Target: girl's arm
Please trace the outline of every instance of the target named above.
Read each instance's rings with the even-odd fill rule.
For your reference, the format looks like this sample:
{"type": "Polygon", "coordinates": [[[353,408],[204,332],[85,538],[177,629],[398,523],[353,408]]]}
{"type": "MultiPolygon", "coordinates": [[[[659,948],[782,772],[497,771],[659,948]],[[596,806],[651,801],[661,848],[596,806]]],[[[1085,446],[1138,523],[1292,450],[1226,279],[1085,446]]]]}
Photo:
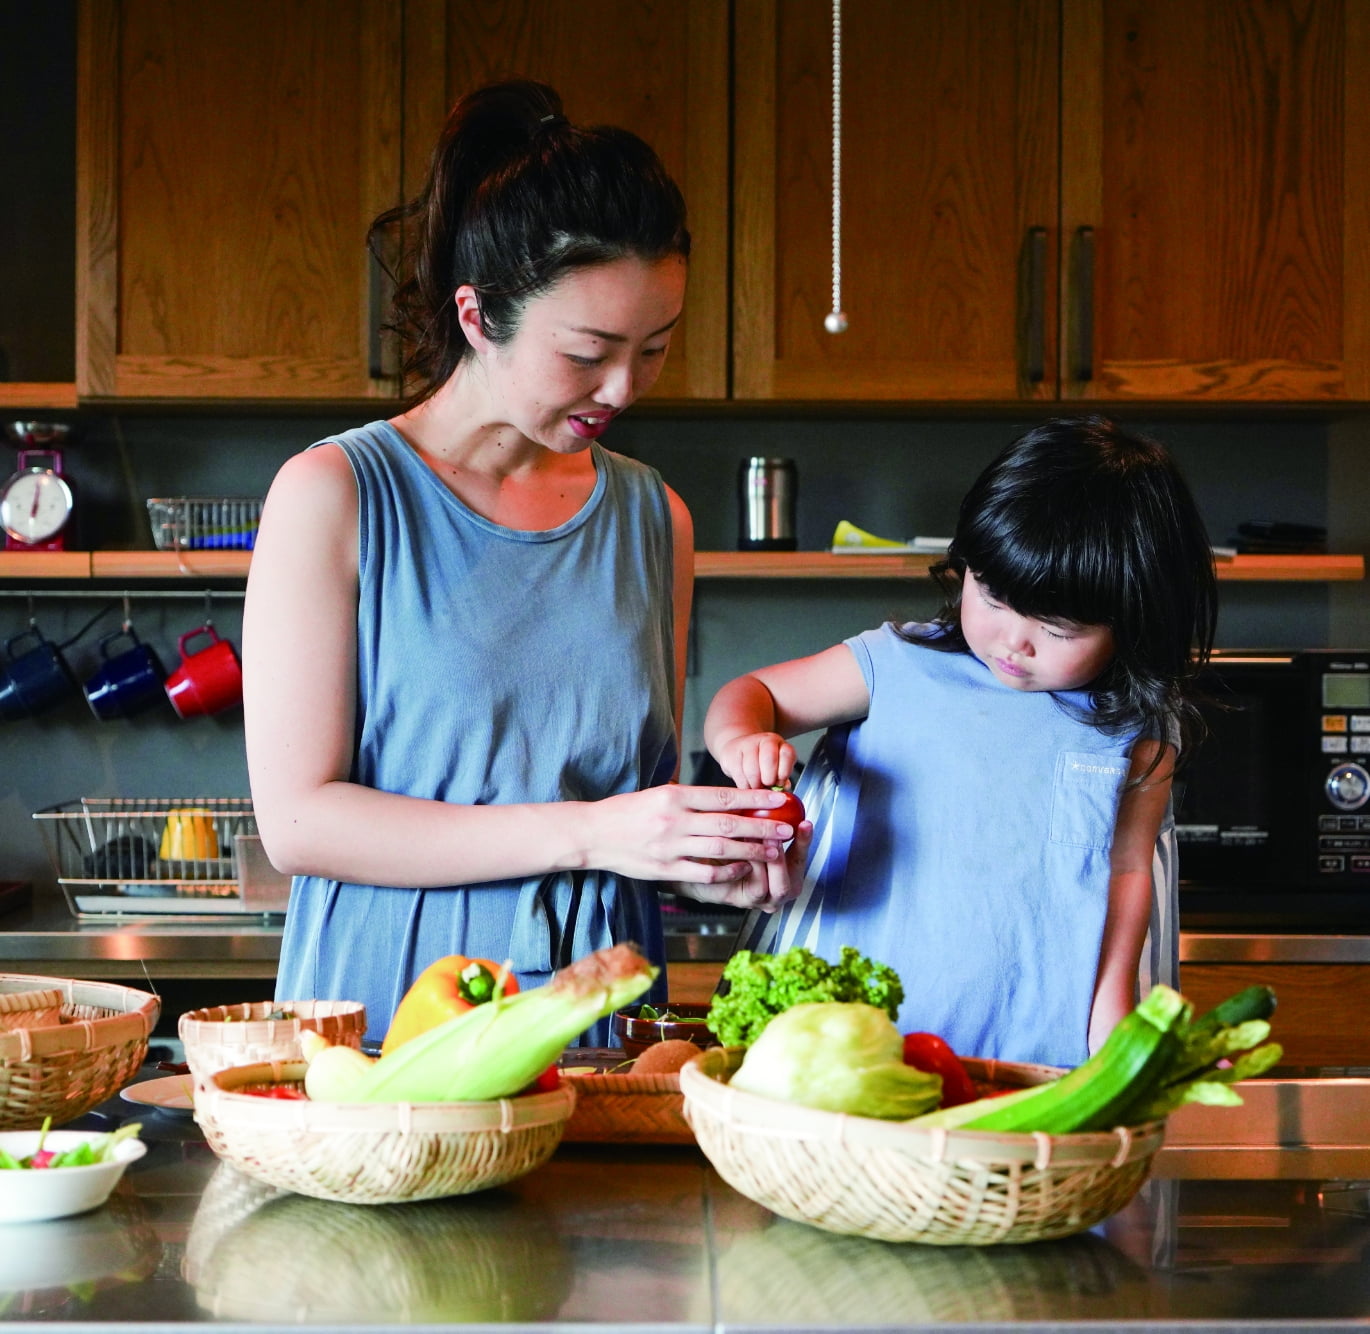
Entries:
{"type": "Polygon", "coordinates": [[[863,717],[869,711],[869,692],[852,650],[843,643],[815,655],[770,666],[732,680],[717,692],[705,717],[704,738],[711,753],[740,789],[767,787],[787,781],[796,755],[784,738],[863,717]]]}
{"type": "Polygon", "coordinates": [[[1175,748],[1153,740],[1143,740],[1135,744],[1130,765],[1132,781],[1145,771],[1158,751],[1163,753],[1157,768],[1137,786],[1128,788],[1121,799],[1112,847],[1109,898],[1089,1028],[1089,1051],[1096,1051],[1119,1020],[1134,1008],[1139,961],[1150,919],[1153,888],[1152,869],[1156,843],[1171,791],[1175,748]]]}
{"type": "MultiPolygon", "coordinates": [[[[382,792],[349,781],[354,743],[356,632],[358,577],[356,486],[343,450],[325,446],[296,455],[283,466],[268,495],[254,551],[243,621],[244,704],[248,768],[259,831],[271,861],[281,870],[366,884],[425,886],[476,883],[592,866],[641,879],[713,884],[724,897],[751,871],[759,840],[771,840],[761,858],[780,860],[776,825],[730,813],[780,803],[777,793],[669,785],[594,802],[465,806],[382,792]],[[723,859],[721,866],[693,858],[723,859]]],[[[739,906],[750,906],[755,894],[739,897],[739,906]]]]}

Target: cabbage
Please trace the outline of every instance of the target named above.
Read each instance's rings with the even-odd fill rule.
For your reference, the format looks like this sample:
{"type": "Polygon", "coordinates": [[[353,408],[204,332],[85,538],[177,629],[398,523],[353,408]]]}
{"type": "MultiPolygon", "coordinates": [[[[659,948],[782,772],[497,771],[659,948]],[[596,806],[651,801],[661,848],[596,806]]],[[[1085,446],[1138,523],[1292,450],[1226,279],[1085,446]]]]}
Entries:
{"type": "Polygon", "coordinates": [[[881,1008],[858,1002],[799,1003],[773,1018],[750,1046],[730,1086],[765,1097],[820,1109],[891,1120],[908,1119],[938,1107],[941,1095],[941,1077],[905,1065],[902,1060],[902,1038],[887,1014],[881,1008]]]}

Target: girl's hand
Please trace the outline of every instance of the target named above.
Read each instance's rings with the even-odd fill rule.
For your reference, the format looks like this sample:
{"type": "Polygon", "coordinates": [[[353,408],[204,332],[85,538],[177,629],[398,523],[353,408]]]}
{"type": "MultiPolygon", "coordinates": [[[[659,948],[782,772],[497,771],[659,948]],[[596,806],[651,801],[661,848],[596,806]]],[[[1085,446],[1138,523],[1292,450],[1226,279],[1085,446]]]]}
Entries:
{"type": "Polygon", "coordinates": [[[795,749],[780,734],[770,731],[759,731],[742,735],[719,744],[715,756],[720,766],[740,788],[770,788],[788,782],[796,757],[795,749]]]}
{"type": "MultiPolygon", "coordinates": [[[[779,806],[786,794],[770,789],[737,789],[670,784],[585,804],[567,805],[581,823],[576,843],[582,849],[575,865],[600,868],[642,880],[673,880],[695,885],[731,884],[754,876],[753,864],[764,866],[785,861],[784,844],[797,833],[792,826],[740,814],[744,811],[779,806]]],[[[752,890],[754,896],[763,895],[759,885],[752,890]]]]}
{"type": "Polygon", "coordinates": [[[749,910],[756,909],[770,914],[798,895],[803,883],[803,876],[813,832],[813,824],[805,819],[799,825],[795,835],[783,857],[777,860],[747,863],[747,875],[738,880],[705,884],[680,883],[677,887],[680,892],[702,902],[724,904],[749,910]]]}

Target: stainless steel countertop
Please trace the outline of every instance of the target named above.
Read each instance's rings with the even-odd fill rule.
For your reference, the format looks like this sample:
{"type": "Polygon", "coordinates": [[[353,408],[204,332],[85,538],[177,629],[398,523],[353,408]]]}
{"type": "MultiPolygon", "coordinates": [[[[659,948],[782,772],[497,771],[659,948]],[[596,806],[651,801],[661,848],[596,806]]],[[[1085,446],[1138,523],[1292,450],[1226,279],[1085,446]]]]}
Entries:
{"type": "Polygon", "coordinates": [[[993,1248],[897,1245],[832,1234],[778,1218],[730,1188],[695,1148],[564,1145],[546,1165],[496,1191],[417,1204],[367,1208],[279,1194],[218,1163],[190,1116],[113,1101],[101,1110],[115,1119],[139,1118],[150,1149],[103,1209],[55,1223],[6,1225],[0,1259],[1,1320],[17,1329],[82,1331],[217,1322],[264,1331],[314,1326],[515,1325],[519,1328],[716,1333],[737,1330],[923,1329],[952,1323],[982,1331],[1075,1326],[1173,1331],[1362,1327],[1370,1304],[1370,1153],[1344,1157],[1332,1175],[1306,1157],[1249,1158],[1247,1176],[1236,1179],[1195,1143],[1159,1154],[1153,1175],[1130,1206],[1088,1233],[1054,1242],[993,1248]]]}

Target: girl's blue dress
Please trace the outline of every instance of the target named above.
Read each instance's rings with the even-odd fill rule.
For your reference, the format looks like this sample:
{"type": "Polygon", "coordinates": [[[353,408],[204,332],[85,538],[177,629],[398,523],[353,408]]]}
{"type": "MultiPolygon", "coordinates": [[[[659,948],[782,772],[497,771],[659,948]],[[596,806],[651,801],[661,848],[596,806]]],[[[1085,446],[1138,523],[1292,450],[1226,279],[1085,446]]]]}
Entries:
{"type": "MultiPolygon", "coordinates": [[[[744,936],[747,947],[772,953],[799,943],[834,961],[845,944],[896,968],[906,989],[898,1027],[938,1033],[961,1054],[1072,1067],[1086,1058],[1089,1017],[1107,906],[1111,840],[1135,734],[1109,737],[1089,724],[1087,691],[1057,696],[1005,688],[972,654],[942,652],[908,643],[888,625],[848,640],[870,689],[870,712],[863,721],[830,730],[819,742],[797,788],[817,826],[802,894],[775,915],[754,915],[744,936]]],[[[1143,982],[1175,980],[1173,835],[1169,818],[1157,851],[1151,940],[1144,952],[1143,982]]]]}

